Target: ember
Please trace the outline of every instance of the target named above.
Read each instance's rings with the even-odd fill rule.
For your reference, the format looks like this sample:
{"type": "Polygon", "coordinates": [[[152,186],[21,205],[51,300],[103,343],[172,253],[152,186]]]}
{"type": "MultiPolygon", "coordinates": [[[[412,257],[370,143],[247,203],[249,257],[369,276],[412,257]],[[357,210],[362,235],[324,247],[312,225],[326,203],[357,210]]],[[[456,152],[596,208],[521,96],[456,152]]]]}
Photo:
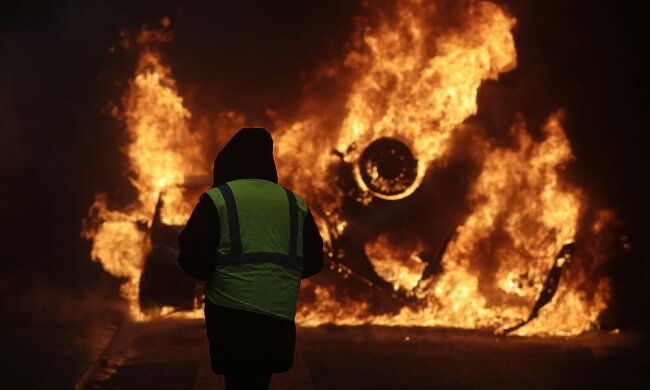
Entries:
{"type": "MultiPolygon", "coordinates": [[[[608,280],[588,272],[580,263],[591,255],[577,239],[580,217],[590,210],[584,190],[564,181],[559,171],[574,158],[562,125],[564,110],[552,111],[542,129],[543,139],[533,139],[523,117],[510,128],[511,147],[498,146],[478,128],[463,123],[477,112],[477,92],[482,83],[516,67],[516,55],[512,31],[515,19],[494,3],[470,1],[455,25],[444,27],[445,11],[437,5],[413,0],[399,0],[392,15],[368,5],[371,16],[358,26],[344,64],[330,70],[333,78],[344,68],[356,76],[343,103],[346,114],[335,130],[323,125],[327,112],[319,112],[289,124],[279,120],[275,136],[281,184],[305,195],[325,239],[332,273],[319,281],[309,281],[296,320],[305,327],[328,323],[433,326],[503,330],[528,319],[564,244],[575,241],[578,252],[546,303],[526,325],[512,330],[518,335],[575,335],[597,326],[597,315],[608,306],[608,280]],[[457,175],[450,171],[461,156],[470,168],[457,175]],[[460,182],[454,188],[448,177],[460,182]]],[[[86,221],[85,236],[93,240],[92,258],[113,274],[126,278],[121,294],[130,302],[133,318],[143,320],[175,310],[169,305],[144,313],[138,302],[140,277],[147,255],[156,244],[151,238],[152,221],[160,199],[160,222],[170,227],[183,225],[196,200],[188,189],[189,178],[209,174],[210,163],[201,141],[216,134],[225,139],[244,122],[239,114],[225,111],[222,127],[192,132],[189,128],[190,113],[178,93],[170,68],[162,64],[156,44],[171,40],[168,31],[143,30],[133,44],[140,52],[140,61],[124,97],[119,114],[131,139],[125,150],[130,160],[130,177],[139,198],[124,210],[109,210],[105,196],[98,196],[86,221]]],[[[600,228],[582,236],[582,240],[599,240],[600,228]]],[[[199,298],[194,309],[182,315],[201,316],[199,298]]],[[[210,185],[199,180],[194,187],[210,185]]]]}

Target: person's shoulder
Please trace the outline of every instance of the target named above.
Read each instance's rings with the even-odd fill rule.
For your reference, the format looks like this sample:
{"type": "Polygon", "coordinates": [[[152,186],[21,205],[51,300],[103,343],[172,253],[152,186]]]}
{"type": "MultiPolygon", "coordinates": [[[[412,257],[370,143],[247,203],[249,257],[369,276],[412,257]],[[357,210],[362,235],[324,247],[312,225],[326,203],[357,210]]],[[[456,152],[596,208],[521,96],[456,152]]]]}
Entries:
{"type": "Polygon", "coordinates": [[[299,202],[307,203],[304,200],[298,193],[294,192],[294,194],[299,202]]]}
{"type": "Polygon", "coordinates": [[[307,204],[301,196],[297,193],[292,191],[294,194],[299,207],[300,208],[307,210],[309,209],[308,205],[307,204]]]}
{"type": "Polygon", "coordinates": [[[203,201],[209,201],[212,203],[218,200],[221,196],[221,192],[219,188],[217,187],[213,187],[204,192],[199,198],[200,202],[203,201]]]}

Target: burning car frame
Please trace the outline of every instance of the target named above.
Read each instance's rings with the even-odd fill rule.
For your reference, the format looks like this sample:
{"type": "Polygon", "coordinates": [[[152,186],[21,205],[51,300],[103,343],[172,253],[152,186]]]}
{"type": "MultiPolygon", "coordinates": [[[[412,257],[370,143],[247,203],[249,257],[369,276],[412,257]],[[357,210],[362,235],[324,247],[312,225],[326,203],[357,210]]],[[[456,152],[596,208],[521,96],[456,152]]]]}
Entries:
{"type": "MultiPolygon", "coordinates": [[[[598,316],[607,306],[609,287],[607,278],[596,274],[590,259],[605,260],[592,254],[585,242],[600,240],[602,232],[594,224],[608,224],[608,214],[592,208],[584,191],[563,178],[562,169],[575,158],[562,124],[567,113],[561,108],[551,111],[535,138],[524,117],[514,118],[511,128],[503,130],[504,143],[487,136],[480,123],[470,120],[478,111],[477,93],[481,84],[517,67],[517,57],[512,30],[517,20],[495,3],[474,1],[457,5],[454,19],[435,2],[398,0],[387,10],[378,5],[367,5],[369,16],[360,20],[342,63],[326,64],[322,73],[330,80],[347,77],[342,100],[335,102],[344,114],[334,126],[326,120],[328,113],[307,108],[298,118],[277,121],[273,134],[281,184],[301,194],[310,206],[324,239],[331,272],[304,283],[296,320],[300,325],[315,326],[326,323],[431,326],[489,329],[519,335],[540,334],[575,335],[597,327],[598,316]]],[[[84,236],[93,240],[92,258],[113,274],[126,279],[121,289],[135,319],[144,320],[184,309],[182,316],[201,316],[201,292],[191,280],[172,282],[175,235],[185,222],[199,195],[210,183],[191,183],[186,178],[206,176],[213,150],[206,150],[210,139],[225,139],[246,121],[243,115],[223,108],[218,123],[192,130],[192,115],[180,95],[169,66],[163,64],[159,45],[172,40],[167,27],[155,30],[145,28],[126,46],[139,52],[138,64],[120,105],[114,110],[130,138],[124,149],[130,164],[129,178],[138,195],[131,205],[113,211],[104,195],[98,195],[85,222],[84,236]],[[163,287],[177,283],[178,293],[163,287]]]]}

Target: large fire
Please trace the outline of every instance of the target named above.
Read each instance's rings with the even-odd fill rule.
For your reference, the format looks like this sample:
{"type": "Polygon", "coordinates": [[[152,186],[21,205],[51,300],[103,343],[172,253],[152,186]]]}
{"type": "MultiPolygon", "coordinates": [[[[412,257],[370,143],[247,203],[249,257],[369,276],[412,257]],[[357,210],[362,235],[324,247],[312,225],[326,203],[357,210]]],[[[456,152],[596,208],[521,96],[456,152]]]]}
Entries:
{"type": "MultiPolygon", "coordinates": [[[[561,169],[574,158],[562,125],[564,110],[552,112],[542,130],[543,139],[533,139],[522,117],[510,128],[511,146],[498,145],[465,120],[477,113],[477,92],[482,82],[516,68],[516,54],[512,32],[516,20],[494,3],[470,1],[450,25],[439,24],[449,11],[434,2],[399,0],[389,10],[369,6],[370,16],[358,25],[344,63],[325,72],[334,79],[342,68],[355,76],[344,99],[345,116],[335,130],[323,124],[328,112],[313,112],[294,122],[278,121],[274,133],[280,183],[300,193],[310,205],[322,232],[336,283],[321,278],[305,281],[296,321],[305,327],[327,323],[462,327],[501,330],[526,319],[544,287],[544,281],[563,245],[577,240],[598,240],[607,219],[598,218],[591,230],[579,234],[581,223],[589,211],[586,193],[562,179],[561,169]],[[366,236],[358,249],[377,275],[392,287],[386,296],[396,295],[397,308],[379,309],[371,293],[348,294],[337,286],[355,276],[355,267],[348,267],[339,244],[354,222],[346,204],[348,200],[364,211],[378,204],[399,204],[417,196],[418,202],[397,209],[402,218],[417,220],[412,229],[421,233],[385,228],[366,236]],[[424,187],[431,172],[445,168],[460,147],[478,166],[464,198],[457,201],[466,205],[449,223],[449,238],[440,241],[438,231],[421,227],[439,217],[424,187]],[[381,181],[381,166],[363,153],[382,138],[398,165],[412,156],[413,174],[397,170],[394,179],[381,181]],[[336,167],[349,166],[355,191],[342,188],[336,167]],[[428,272],[426,249],[442,248],[436,270],[428,272]],[[382,193],[382,186],[396,189],[382,193]]],[[[183,225],[197,199],[187,195],[184,185],[192,177],[210,174],[212,152],[202,147],[207,136],[225,140],[244,122],[241,115],[224,110],[223,124],[205,131],[190,130],[190,114],[178,92],[170,68],[162,64],[157,43],[171,40],[165,27],[160,31],[143,30],[130,46],[140,50],[138,66],[125,94],[118,115],[130,137],[124,149],[130,164],[129,177],[139,196],[127,207],[112,211],[105,195],[98,195],[84,224],[84,236],[93,240],[92,258],[112,274],[125,278],[121,294],[128,300],[133,318],[143,320],[175,310],[165,306],[146,312],[139,306],[139,286],[145,258],[153,246],[149,231],[160,199],[160,221],[167,225],[183,225]]],[[[608,281],[591,271],[588,249],[577,250],[552,299],[529,324],[516,330],[515,334],[577,335],[597,325],[597,316],[607,307],[608,281]]],[[[199,304],[183,316],[201,316],[199,304]]],[[[369,292],[378,284],[368,281],[369,292]]]]}

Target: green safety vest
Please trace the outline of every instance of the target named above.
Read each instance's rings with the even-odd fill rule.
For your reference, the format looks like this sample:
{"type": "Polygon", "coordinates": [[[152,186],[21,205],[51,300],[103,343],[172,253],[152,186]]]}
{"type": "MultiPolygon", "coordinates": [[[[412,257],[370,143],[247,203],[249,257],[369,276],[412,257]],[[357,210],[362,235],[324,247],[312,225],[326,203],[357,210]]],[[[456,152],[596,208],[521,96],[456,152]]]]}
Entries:
{"type": "Polygon", "coordinates": [[[270,181],[257,179],[241,179],[229,182],[206,192],[213,201],[218,212],[221,235],[216,264],[211,278],[206,285],[205,295],[212,303],[226,307],[256,312],[287,320],[294,320],[303,267],[303,228],[308,209],[306,203],[296,194],[270,181]]]}

